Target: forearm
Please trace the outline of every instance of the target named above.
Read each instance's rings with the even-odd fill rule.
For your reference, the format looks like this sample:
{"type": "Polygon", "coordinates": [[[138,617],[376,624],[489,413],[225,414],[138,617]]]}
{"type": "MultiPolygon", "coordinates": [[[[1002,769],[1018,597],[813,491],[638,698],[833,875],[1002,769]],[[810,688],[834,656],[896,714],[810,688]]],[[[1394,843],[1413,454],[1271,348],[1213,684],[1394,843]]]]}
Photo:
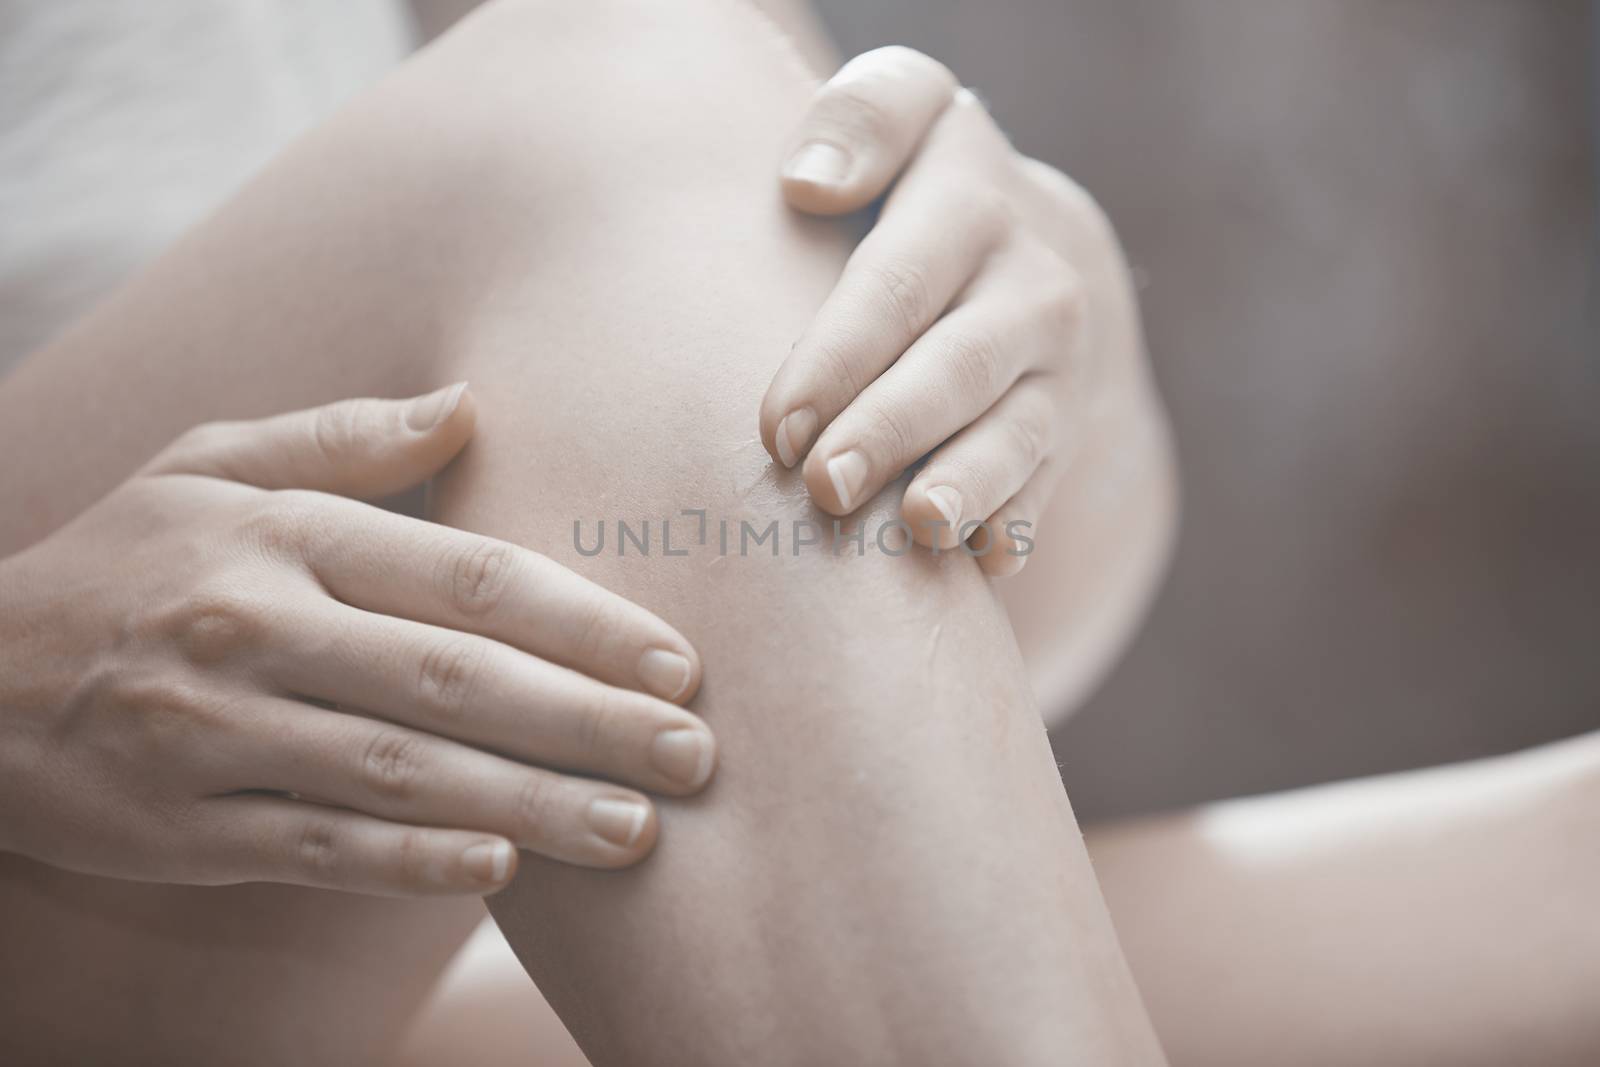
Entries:
{"type": "Polygon", "coordinates": [[[1419,1065],[1588,1064],[1600,1053],[1592,994],[1600,984],[1600,936],[1593,935],[1592,903],[1600,889],[1600,860],[1593,843],[1600,825],[1600,737],[1589,736],[1505,757],[1219,804],[1190,814],[1137,821],[1090,832],[1090,852],[1153,1017],[1176,1063],[1195,1064],[1419,1065]]]}

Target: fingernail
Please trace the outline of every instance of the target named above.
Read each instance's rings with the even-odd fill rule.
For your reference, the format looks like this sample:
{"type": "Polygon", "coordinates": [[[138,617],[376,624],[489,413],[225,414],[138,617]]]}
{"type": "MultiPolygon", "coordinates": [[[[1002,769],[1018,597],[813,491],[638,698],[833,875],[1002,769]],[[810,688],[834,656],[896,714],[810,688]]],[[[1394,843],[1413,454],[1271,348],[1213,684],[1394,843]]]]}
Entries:
{"type": "Polygon", "coordinates": [[[412,400],[406,409],[406,423],[413,431],[424,432],[441,424],[455,411],[468,382],[462,381],[412,400]]]}
{"type": "Polygon", "coordinates": [[[786,178],[821,185],[833,185],[842,183],[849,171],[851,163],[850,155],[837,146],[826,142],[814,141],[804,145],[791,156],[784,172],[786,178]]]}
{"type": "Polygon", "coordinates": [[[676,700],[686,692],[691,680],[691,666],[689,660],[681,654],[663,649],[649,649],[641,656],[638,667],[638,675],[647,689],[666,700],[676,700]]]}
{"type": "Polygon", "coordinates": [[[513,848],[507,841],[475,843],[464,850],[462,856],[463,867],[478,881],[488,884],[499,884],[509,876],[513,855],[513,848]]]}
{"type": "Polygon", "coordinates": [[[660,732],[652,742],[650,755],[652,763],[659,772],[673,781],[690,788],[698,788],[710,777],[713,755],[713,742],[708,732],[695,728],[673,728],[660,732]]]}
{"type": "Polygon", "coordinates": [[[852,510],[865,481],[868,463],[859,451],[850,450],[827,460],[826,469],[842,511],[847,512],[852,510]]]}
{"type": "Polygon", "coordinates": [[[810,407],[803,407],[791,412],[779,422],[775,435],[775,441],[781,463],[787,468],[793,468],[809,444],[817,424],[816,413],[810,407]]]}
{"type": "Polygon", "coordinates": [[[953,531],[958,527],[961,514],[961,497],[958,491],[948,486],[941,485],[927,489],[926,495],[940,515],[950,526],[953,531]]]}
{"type": "Polygon", "coordinates": [[[608,842],[621,847],[630,847],[639,839],[648,818],[648,808],[641,802],[612,798],[597,798],[589,804],[587,815],[590,826],[596,834],[608,842]]]}

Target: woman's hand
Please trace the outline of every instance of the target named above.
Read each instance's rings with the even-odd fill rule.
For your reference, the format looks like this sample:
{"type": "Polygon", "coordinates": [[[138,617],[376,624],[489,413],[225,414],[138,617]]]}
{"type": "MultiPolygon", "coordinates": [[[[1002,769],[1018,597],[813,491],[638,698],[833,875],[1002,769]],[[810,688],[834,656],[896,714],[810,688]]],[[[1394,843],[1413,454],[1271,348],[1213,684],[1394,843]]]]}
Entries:
{"type": "Polygon", "coordinates": [[[713,737],[699,718],[676,706],[698,686],[697,654],[681,635],[647,611],[522,548],[354,502],[399,492],[443,468],[472,435],[474,406],[461,385],[409,401],[356,400],[255,422],[205,425],[185,435],[132,478],[63,529],[0,567],[0,847],[69,869],[124,878],[200,884],[270,881],[384,894],[487,893],[506,885],[517,866],[514,845],[575,864],[608,868],[633,864],[652,848],[657,824],[645,796],[570,771],[672,795],[697,792],[712,771],[713,737]]]}
{"type": "Polygon", "coordinates": [[[964,540],[991,576],[1015,573],[1026,561],[1032,531],[1069,462],[1098,436],[1135,448],[1152,441],[1166,463],[1164,418],[1148,382],[1137,311],[1123,257],[1108,222],[1087,194],[1056,170],[1015,152],[981,105],[940,63],[910,49],[891,47],[857,56],[822,87],[798,132],[781,180],[790,204],[810,213],[838,214],[862,209],[893,183],[877,222],[853,255],[840,281],[777,374],[760,407],[761,439],[774,458],[789,468],[800,462],[810,494],[824,511],[845,515],[931,451],[903,495],[902,516],[920,543],[945,550],[964,540]]]}

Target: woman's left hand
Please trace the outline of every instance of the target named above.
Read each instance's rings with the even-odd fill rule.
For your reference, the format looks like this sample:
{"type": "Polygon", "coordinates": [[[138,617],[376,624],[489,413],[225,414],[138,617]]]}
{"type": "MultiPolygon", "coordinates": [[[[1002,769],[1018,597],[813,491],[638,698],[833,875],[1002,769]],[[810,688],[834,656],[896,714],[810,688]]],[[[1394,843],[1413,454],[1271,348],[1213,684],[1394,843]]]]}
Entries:
{"type": "Polygon", "coordinates": [[[877,221],[849,260],[842,277],[775,377],[761,405],[760,433],[768,452],[787,468],[800,462],[812,500],[831,514],[848,514],[925,455],[932,454],[905,491],[901,514],[921,544],[946,550],[965,540],[990,575],[1013,574],[1025,563],[1032,531],[1073,455],[1166,444],[1165,418],[1150,386],[1134,296],[1120,247],[1104,214],[1081,188],[1053,168],[1016,153],[979,101],[938,62],[910,49],[891,46],[856,57],[821,88],[795,137],[781,180],[790,205],[812,214],[858,211],[889,189],[877,221]]]}

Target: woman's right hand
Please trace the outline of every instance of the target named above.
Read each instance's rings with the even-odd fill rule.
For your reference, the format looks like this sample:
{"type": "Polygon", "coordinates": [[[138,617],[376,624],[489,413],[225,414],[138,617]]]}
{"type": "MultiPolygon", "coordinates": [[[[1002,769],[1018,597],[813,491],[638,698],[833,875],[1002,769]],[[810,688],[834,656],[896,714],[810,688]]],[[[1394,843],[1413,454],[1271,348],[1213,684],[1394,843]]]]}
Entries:
{"type": "Polygon", "coordinates": [[[63,868],[122,878],[196,884],[268,881],[382,894],[491,893],[511,880],[518,847],[578,865],[619,868],[641,859],[655,843],[656,819],[645,796],[595,777],[675,796],[700,790],[711,772],[715,746],[705,723],[676,705],[698,686],[698,657],[684,637],[652,614],[533,551],[361,504],[419,483],[447,464],[472,435],[475,408],[461,385],[408,401],[356,400],[253,422],[206,424],[184,435],[136,475],[58,532],[0,565],[0,847],[63,868]]]}

